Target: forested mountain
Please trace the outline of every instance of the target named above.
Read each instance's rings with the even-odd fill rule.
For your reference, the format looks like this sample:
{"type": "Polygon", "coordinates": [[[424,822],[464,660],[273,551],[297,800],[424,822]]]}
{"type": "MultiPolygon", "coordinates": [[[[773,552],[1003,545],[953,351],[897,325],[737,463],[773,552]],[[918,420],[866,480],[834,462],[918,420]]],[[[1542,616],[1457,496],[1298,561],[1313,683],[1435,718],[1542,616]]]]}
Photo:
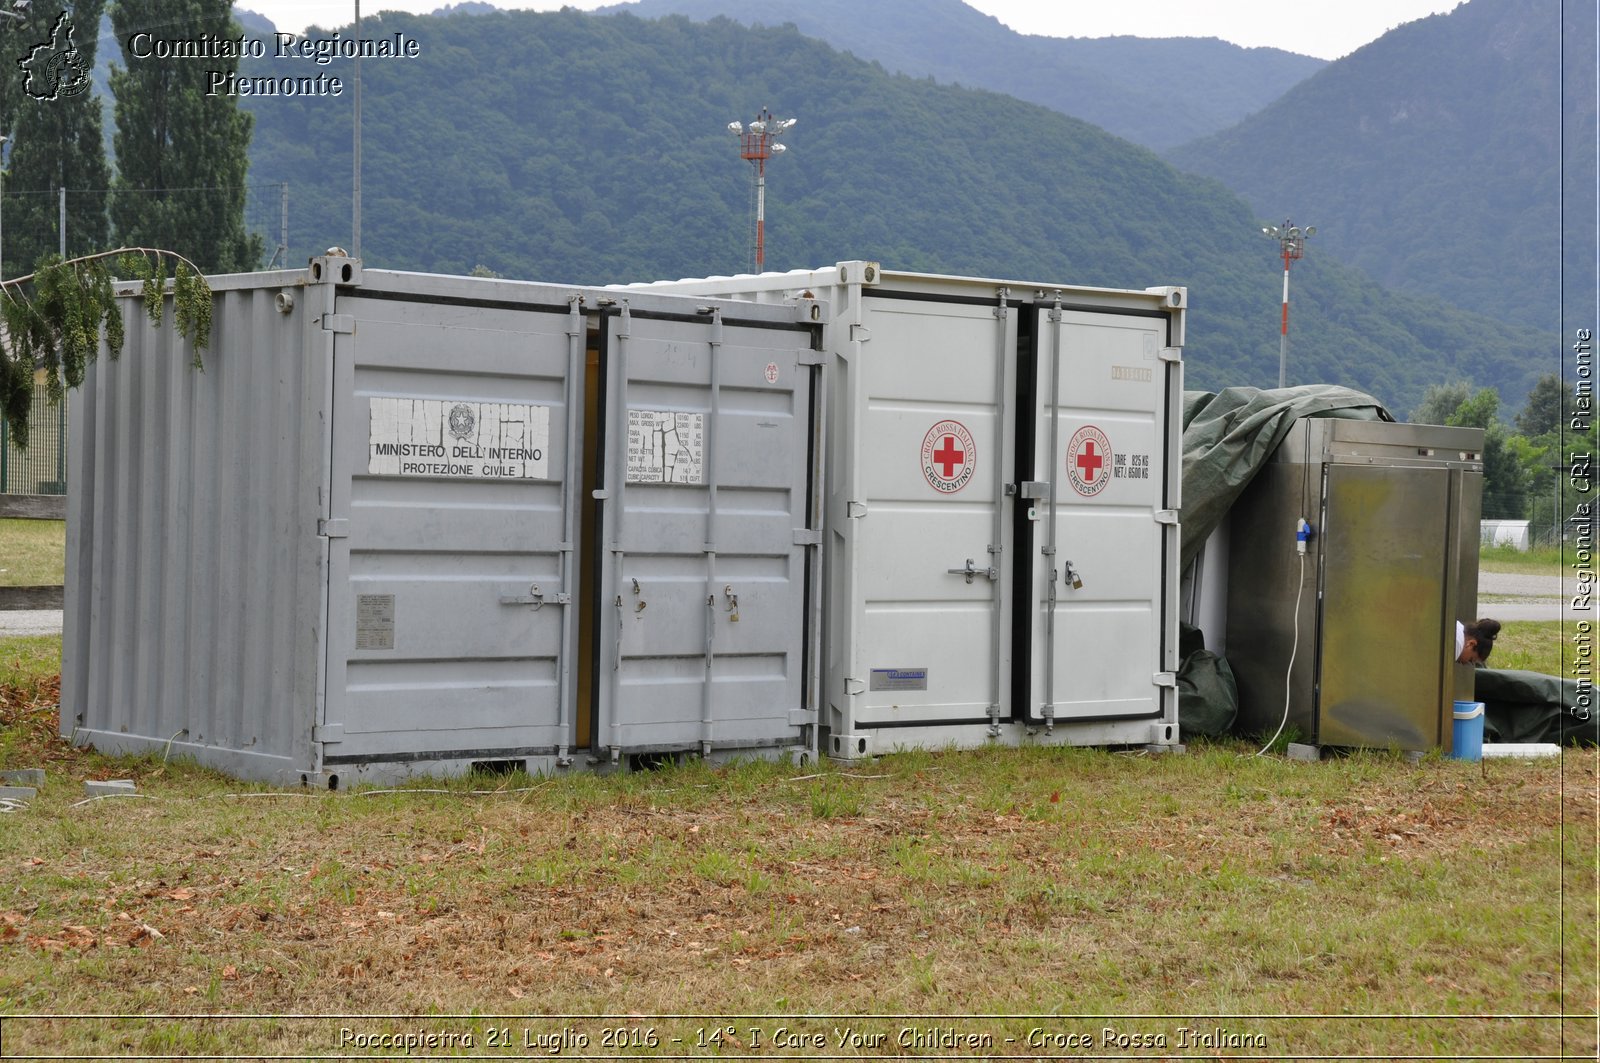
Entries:
{"type": "MultiPolygon", "coordinates": [[[[725,124],[765,106],[801,121],[785,138],[792,150],[769,165],[768,268],[784,269],[866,257],[891,268],[1118,287],[1183,284],[1191,288],[1189,386],[1269,385],[1276,380],[1280,288],[1276,256],[1258,232],[1263,219],[1214,181],[1182,174],[1146,151],[1082,121],[1004,96],[892,75],[790,29],[754,31],[731,22],[587,15],[568,11],[433,19],[387,13],[363,21],[363,37],[404,33],[421,43],[418,59],[373,59],[363,63],[363,257],[369,266],[460,273],[482,265],[508,276],[559,282],[614,282],[738,272],[748,267],[751,177],[725,124]]],[[[1337,382],[1370,391],[1400,413],[1415,407],[1428,383],[1461,378],[1499,387],[1512,409],[1550,362],[1546,335],[1387,293],[1368,278],[1315,251],[1296,270],[1290,380],[1337,382]]],[[[350,240],[351,92],[341,97],[256,97],[252,182],[289,181],[294,260],[350,240]]],[[[247,61],[246,75],[306,76],[306,62],[247,61]]],[[[314,69],[352,81],[348,60],[314,69]]]]}
{"type": "MultiPolygon", "coordinates": [[[[1267,217],[1318,226],[1312,247],[1360,267],[1387,286],[1432,296],[1512,322],[1557,328],[1563,222],[1570,234],[1585,233],[1592,253],[1593,223],[1575,228],[1561,206],[1563,114],[1574,146],[1586,142],[1589,150],[1570,153],[1566,163],[1586,169],[1587,179],[1572,182],[1593,201],[1595,100],[1593,89],[1594,4],[1555,4],[1546,0],[1472,0],[1451,12],[1407,24],[1321,71],[1236,127],[1169,153],[1169,159],[1183,169],[1217,177],[1267,217]],[[1590,60],[1563,69],[1563,32],[1573,41],[1589,43],[1590,60]]],[[[1567,264],[1584,270],[1592,293],[1593,254],[1567,264]]]]}
{"type": "Polygon", "coordinates": [[[270,37],[277,27],[266,17],[248,9],[235,6],[233,14],[235,19],[246,32],[263,37],[270,37]]]}
{"type": "Polygon", "coordinates": [[[1001,92],[1080,118],[1158,151],[1222,129],[1269,104],[1290,87],[1326,65],[1324,60],[1271,48],[1245,48],[1214,38],[1163,38],[1157,22],[1142,37],[1060,38],[1020,34],[958,0],[640,0],[600,10],[627,11],[649,19],[677,13],[702,21],[723,15],[748,26],[794,24],[801,32],[896,72],[1001,92]]]}

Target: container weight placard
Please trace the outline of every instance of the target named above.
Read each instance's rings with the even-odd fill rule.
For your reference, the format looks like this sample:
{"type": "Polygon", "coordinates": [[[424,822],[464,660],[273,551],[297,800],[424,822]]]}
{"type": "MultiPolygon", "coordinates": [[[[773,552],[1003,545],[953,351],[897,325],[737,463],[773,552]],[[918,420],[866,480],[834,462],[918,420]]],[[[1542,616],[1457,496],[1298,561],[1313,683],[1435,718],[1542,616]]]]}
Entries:
{"type": "Polygon", "coordinates": [[[392,650],[394,646],[395,594],[358,594],[356,598],[356,650],[392,650]]]}

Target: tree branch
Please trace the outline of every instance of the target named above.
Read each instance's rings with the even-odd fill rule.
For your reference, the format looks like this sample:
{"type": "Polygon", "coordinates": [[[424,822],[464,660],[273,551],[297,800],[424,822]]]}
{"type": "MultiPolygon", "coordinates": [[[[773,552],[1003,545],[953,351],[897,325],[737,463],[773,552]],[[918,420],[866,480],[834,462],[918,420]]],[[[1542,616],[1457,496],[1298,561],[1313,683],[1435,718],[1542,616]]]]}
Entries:
{"type": "MultiPolygon", "coordinates": [[[[77,257],[52,264],[54,266],[71,266],[126,254],[134,254],[168,256],[184,264],[197,276],[203,276],[203,272],[191,261],[184,256],[170,250],[140,247],[124,247],[77,257]]],[[[36,272],[19,277],[0,280],[0,292],[10,286],[21,286],[31,281],[37,276],[36,272]]]]}

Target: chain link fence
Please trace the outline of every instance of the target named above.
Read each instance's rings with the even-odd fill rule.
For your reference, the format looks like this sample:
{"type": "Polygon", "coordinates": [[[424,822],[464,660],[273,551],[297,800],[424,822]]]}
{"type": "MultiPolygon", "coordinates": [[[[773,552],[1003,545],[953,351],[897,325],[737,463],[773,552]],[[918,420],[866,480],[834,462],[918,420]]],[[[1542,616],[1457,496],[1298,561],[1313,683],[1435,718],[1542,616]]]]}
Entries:
{"type": "MultiPolygon", "coordinates": [[[[86,204],[100,203],[96,210],[109,212],[115,199],[182,201],[204,216],[209,206],[224,215],[240,190],[215,187],[164,189],[20,189],[6,176],[0,189],[0,214],[4,277],[12,278],[31,273],[39,257],[49,253],[76,254],[105,248],[84,248],[82,240],[72,238],[86,204]]],[[[287,181],[244,186],[243,218],[246,230],[260,241],[261,257],[256,269],[283,268],[287,262],[289,209],[287,181]]]]}
{"type": "Polygon", "coordinates": [[[29,423],[29,446],[24,450],[13,445],[5,419],[0,417],[0,494],[62,495],[66,493],[67,443],[67,403],[51,404],[44,383],[36,383],[29,423]]]}

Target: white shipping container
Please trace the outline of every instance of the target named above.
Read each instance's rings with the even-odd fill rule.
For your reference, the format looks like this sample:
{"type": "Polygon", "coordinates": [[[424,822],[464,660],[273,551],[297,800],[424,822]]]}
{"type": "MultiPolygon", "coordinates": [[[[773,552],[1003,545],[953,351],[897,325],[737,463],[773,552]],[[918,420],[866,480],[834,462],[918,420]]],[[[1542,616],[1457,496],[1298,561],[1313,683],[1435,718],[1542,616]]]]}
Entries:
{"type": "Polygon", "coordinates": [[[831,306],[823,347],[828,354],[824,750],[850,759],[899,749],[1033,742],[1170,747],[1178,743],[1176,687],[1182,364],[1186,291],[1178,286],[1129,291],[884,271],[875,262],[851,261],[816,270],[654,283],[618,290],[685,293],[787,305],[817,299],[831,306]]]}

